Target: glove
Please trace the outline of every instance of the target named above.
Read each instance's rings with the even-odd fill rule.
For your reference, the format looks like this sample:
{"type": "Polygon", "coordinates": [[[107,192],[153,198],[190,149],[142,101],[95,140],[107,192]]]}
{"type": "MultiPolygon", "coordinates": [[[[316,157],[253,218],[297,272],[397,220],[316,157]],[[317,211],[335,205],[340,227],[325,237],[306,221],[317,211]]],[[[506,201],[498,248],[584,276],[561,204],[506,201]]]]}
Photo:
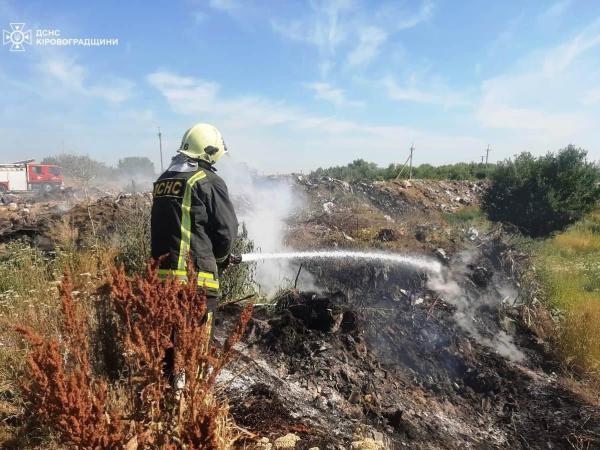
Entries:
{"type": "Polygon", "coordinates": [[[242,257],[238,255],[229,255],[229,257],[225,258],[222,262],[218,263],[217,263],[219,275],[220,275],[228,268],[230,264],[232,264],[236,265],[242,262],[242,257]]]}
{"type": "Polygon", "coordinates": [[[229,258],[229,263],[232,264],[236,265],[241,263],[242,261],[242,256],[240,255],[235,255],[231,254],[229,258]]]}

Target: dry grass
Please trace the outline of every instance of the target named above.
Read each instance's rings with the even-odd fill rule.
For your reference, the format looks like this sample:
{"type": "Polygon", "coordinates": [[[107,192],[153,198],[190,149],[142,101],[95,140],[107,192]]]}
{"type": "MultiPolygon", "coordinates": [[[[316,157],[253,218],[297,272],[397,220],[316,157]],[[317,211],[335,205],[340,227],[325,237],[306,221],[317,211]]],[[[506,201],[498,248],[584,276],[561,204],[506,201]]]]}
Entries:
{"type": "Polygon", "coordinates": [[[52,258],[22,242],[12,242],[2,248],[0,260],[0,397],[5,401],[0,404],[0,443],[7,448],[31,448],[35,444],[41,448],[58,449],[51,434],[42,429],[29,429],[21,427],[22,420],[26,407],[17,385],[28,369],[26,363],[28,348],[15,330],[16,324],[27,324],[41,336],[60,336],[62,327],[61,303],[59,293],[59,288],[64,270],[68,268],[74,273],[73,280],[75,284],[73,296],[86,313],[90,311],[89,296],[94,292],[106,273],[103,267],[111,252],[91,249],[77,251],[65,248],[58,248],[56,256],[52,258]]]}
{"type": "Polygon", "coordinates": [[[559,343],[560,350],[568,364],[573,364],[593,374],[600,376],[600,300],[598,298],[591,300],[578,302],[575,306],[567,310],[565,314],[565,318],[561,328],[559,343]]]}
{"type": "Polygon", "coordinates": [[[458,225],[465,224],[480,225],[485,222],[485,215],[481,209],[477,206],[465,206],[452,213],[442,213],[442,216],[447,223],[451,225],[458,225]]]}
{"type": "Polygon", "coordinates": [[[600,251],[600,234],[589,231],[570,231],[555,237],[555,245],[565,253],[587,253],[600,251]]]}
{"type": "Polygon", "coordinates": [[[600,376],[600,302],[600,213],[596,211],[561,234],[545,242],[537,252],[537,263],[551,306],[563,311],[564,318],[561,322],[558,333],[557,342],[559,350],[565,363],[593,376],[600,376]]]}

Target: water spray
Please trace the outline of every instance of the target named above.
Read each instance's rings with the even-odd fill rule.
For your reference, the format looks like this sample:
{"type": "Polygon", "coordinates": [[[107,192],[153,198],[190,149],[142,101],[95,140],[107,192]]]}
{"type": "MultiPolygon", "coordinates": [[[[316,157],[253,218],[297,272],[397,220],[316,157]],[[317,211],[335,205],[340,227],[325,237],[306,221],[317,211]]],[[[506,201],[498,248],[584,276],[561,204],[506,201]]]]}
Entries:
{"type": "Polygon", "coordinates": [[[379,252],[345,251],[340,250],[338,251],[316,251],[294,252],[270,253],[249,253],[238,256],[236,262],[253,262],[265,260],[287,260],[291,259],[298,260],[325,259],[345,259],[369,261],[378,261],[397,265],[413,267],[413,268],[434,274],[441,274],[442,265],[437,261],[431,258],[422,257],[379,252]]]}

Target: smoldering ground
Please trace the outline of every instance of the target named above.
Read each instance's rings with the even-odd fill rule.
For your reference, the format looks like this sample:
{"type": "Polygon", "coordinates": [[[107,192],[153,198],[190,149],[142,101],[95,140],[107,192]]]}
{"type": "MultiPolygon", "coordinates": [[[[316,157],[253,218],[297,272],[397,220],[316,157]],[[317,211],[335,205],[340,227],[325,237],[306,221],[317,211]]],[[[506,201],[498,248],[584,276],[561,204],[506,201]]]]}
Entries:
{"type": "MultiPolygon", "coordinates": [[[[453,318],[458,325],[480,344],[515,362],[523,361],[525,356],[515,345],[511,336],[498,325],[500,311],[505,300],[517,297],[516,291],[510,283],[498,276],[493,277],[483,286],[476,286],[472,280],[473,274],[472,266],[477,262],[478,253],[472,249],[455,255],[446,267],[429,271],[424,288],[430,289],[442,300],[455,308],[453,318]]],[[[289,218],[295,212],[307,206],[307,202],[302,192],[294,188],[294,180],[289,177],[273,177],[261,176],[245,164],[229,160],[219,172],[226,181],[240,217],[247,227],[249,238],[254,241],[257,251],[264,253],[274,253],[289,252],[293,250],[285,244],[289,218]]],[[[336,264],[337,270],[335,276],[328,270],[318,269],[329,265],[324,261],[310,261],[300,273],[299,287],[304,290],[326,290],[334,287],[370,298],[374,292],[357,288],[357,278],[347,279],[342,273],[352,273],[362,267],[373,266],[374,273],[399,273],[398,283],[384,282],[377,295],[389,298],[403,282],[414,277],[405,275],[414,271],[409,268],[395,269],[384,261],[359,262],[349,259],[336,264]],[[344,279],[356,288],[344,288],[344,279]],[[327,280],[326,272],[338,281],[327,280]]],[[[298,272],[298,261],[291,259],[270,259],[258,262],[256,278],[262,292],[272,293],[281,288],[291,286],[298,272]]],[[[419,291],[411,287],[411,292],[419,291]]]]}
{"type": "Polygon", "coordinates": [[[505,331],[496,326],[490,326],[489,321],[498,321],[500,311],[505,301],[516,298],[517,292],[513,285],[490,273],[490,280],[479,280],[481,286],[477,286],[472,279],[475,270],[489,270],[484,267],[474,267],[477,260],[477,253],[472,250],[466,250],[454,256],[444,270],[430,277],[427,283],[427,287],[438,294],[442,299],[455,307],[454,319],[459,326],[478,342],[515,362],[522,362],[525,358],[523,352],[516,347],[511,336],[505,331]]]}

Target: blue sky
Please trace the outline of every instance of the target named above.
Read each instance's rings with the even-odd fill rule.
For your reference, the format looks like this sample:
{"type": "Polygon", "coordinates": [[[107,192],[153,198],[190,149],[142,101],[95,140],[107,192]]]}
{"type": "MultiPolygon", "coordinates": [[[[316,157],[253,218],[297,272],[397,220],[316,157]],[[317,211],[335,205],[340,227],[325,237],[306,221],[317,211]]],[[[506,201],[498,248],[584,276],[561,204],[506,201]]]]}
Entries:
{"type": "Polygon", "coordinates": [[[147,155],[158,164],[157,125],[163,130],[165,154],[173,154],[185,129],[200,120],[216,124],[222,131],[233,157],[266,172],[302,171],[363,158],[381,164],[404,161],[411,143],[416,147],[415,162],[437,164],[462,161],[479,161],[489,143],[492,161],[526,150],[539,154],[573,143],[587,149],[594,160],[600,157],[600,2],[583,0],[531,1],[453,1],[449,0],[373,1],[362,0],[294,1],[225,0],[64,2],[0,1],[0,27],[10,30],[9,23],[25,21],[25,29],[59,29],[62,38],[118,38],[119,46],[98,47],[31,45],[23,52],[10,52],[8,44],[0,51],[0,161],[37,158],[63,151],[84,153],[113,165],[122,156],[147,155]]]}

